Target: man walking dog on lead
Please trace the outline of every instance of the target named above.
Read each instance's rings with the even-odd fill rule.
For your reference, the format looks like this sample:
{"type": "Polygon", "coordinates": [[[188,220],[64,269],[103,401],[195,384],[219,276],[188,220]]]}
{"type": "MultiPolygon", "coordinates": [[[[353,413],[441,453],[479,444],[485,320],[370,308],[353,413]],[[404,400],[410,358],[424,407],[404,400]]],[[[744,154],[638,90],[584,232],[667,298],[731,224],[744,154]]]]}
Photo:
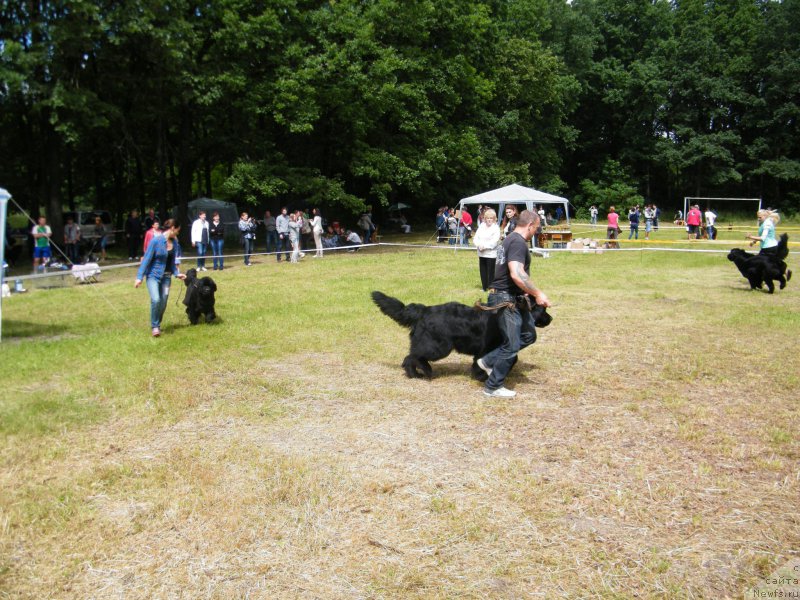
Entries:
{"type": "Polygon", "coordinates": [[[536,340],[535,324],[530,309],[531,298],[538,304],[545,307],[551,306],[548,297],[530,279],[530,260],[529,243],[539,224],[539,215],[525,209],[518,217],[516,228],[509,234],[498,248],[495,269],[495,278],[489,291],[488,300],[489,307],[499,307],[499,325],[504,341],[499,347],[478,359],[477,364],[489,377],[485,383],[484,394],[491,397],[512,398],[517,393],[504,387],[505,379],[516,361],[519,351],[532,344],[536,340]]]}

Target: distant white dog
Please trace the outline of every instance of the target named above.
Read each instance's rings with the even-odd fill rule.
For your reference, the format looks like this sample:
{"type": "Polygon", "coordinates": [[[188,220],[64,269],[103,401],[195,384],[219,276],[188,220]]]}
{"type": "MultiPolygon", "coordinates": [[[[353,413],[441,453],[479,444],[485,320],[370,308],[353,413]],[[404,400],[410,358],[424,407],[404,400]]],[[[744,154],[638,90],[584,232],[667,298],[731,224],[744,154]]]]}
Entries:
{"type": "Polygon", "coordinates": [[[11,295],[10,287],[7,283],[3,283],[2,286],[2,297],[5,298],[10,297],[11,295]]]}

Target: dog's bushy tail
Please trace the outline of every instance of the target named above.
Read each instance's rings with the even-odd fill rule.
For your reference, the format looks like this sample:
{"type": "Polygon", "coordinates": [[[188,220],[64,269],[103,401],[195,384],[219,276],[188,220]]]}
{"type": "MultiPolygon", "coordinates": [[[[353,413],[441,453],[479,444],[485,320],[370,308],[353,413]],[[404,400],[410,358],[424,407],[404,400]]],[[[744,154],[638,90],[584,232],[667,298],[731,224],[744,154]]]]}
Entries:
{"type": "Polygon", "coordinates": [[[371,295],[374,302],[384,314],[395,320],[399,324],[410,328],[414,326],[421,316],[422,305],[416,304],[405,305],[397,299],[386,295],[378,291],[373,291],[371,295]]]}
{"type": "Polygon", "coordinates": [[[780,238],[777,248],[777,256],[779,260],[785,260],[788,255],[788,234],[783,233],[780,238]]]}

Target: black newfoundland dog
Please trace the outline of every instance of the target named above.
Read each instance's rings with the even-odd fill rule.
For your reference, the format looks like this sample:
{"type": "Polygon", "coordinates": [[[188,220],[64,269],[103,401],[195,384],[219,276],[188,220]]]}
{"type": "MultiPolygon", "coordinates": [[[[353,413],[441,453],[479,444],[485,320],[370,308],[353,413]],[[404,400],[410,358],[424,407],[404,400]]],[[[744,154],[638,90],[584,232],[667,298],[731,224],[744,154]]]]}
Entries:
{"type": "MultiPolygon", "coordinates": [[[[471,372],[474,378],[483,381],[488,377],[477,364],[477,359],[502,344],[502,336],[498,326],[498,313],[454,302],[431,306],[414,303],[407,305],[378,291],[372,291],[372,299],[381,311],[401,325],[410,328],[410,351],[401,364],[409,378],[432,377],[431,361],[439,360],[449,355],[453,350],[473,357],[471,372]]],[[[532,309],[536,327],[545,327],[550,324],[552,318],[543,307],[533,304],[532,309]]]]}
{"type": "Polygon", "coordinates": [[[728,255],[728,259],[735,263],[740,272],[749,282],[751,289],[761,289],[765,283],[770,294],[774,293],[774,281],[779,281],[779,289],[784,289],[787,281],[791,279],[792,271],[787,269],[785,259],[788,255],[788,235],[784,233],[781,237],[775,254],[763,254],[753,255],[739,248],[732,249],[728,255]]]}
{"type": "Polygon", "coordinates": [[[207,276],[198,280],[196,268],[192,268],[187,271],[184,282],[187,287],[186,294],[182,302],[186,305],[186,312],[191,323],[197,324],[201,315],[205,315],[205,320],[208,324],[216,318],[215,307],[215,294],[217,287],[213,279],[207,276]]]}

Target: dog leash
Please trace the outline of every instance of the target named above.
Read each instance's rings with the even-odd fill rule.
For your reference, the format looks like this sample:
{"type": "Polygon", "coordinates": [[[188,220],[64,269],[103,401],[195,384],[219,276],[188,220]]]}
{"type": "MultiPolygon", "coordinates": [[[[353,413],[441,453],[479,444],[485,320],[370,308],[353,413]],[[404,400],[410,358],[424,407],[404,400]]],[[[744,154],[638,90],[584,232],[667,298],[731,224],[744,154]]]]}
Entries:
{"type": "Polygon", "coordinates": [[[474,309],[483,311],[496,312],[504,308],[516,309],[516,303],[509,301],[492,306],[485,305],[479,301],[481,300],[476,300],[473,306],[474,309]]]}

